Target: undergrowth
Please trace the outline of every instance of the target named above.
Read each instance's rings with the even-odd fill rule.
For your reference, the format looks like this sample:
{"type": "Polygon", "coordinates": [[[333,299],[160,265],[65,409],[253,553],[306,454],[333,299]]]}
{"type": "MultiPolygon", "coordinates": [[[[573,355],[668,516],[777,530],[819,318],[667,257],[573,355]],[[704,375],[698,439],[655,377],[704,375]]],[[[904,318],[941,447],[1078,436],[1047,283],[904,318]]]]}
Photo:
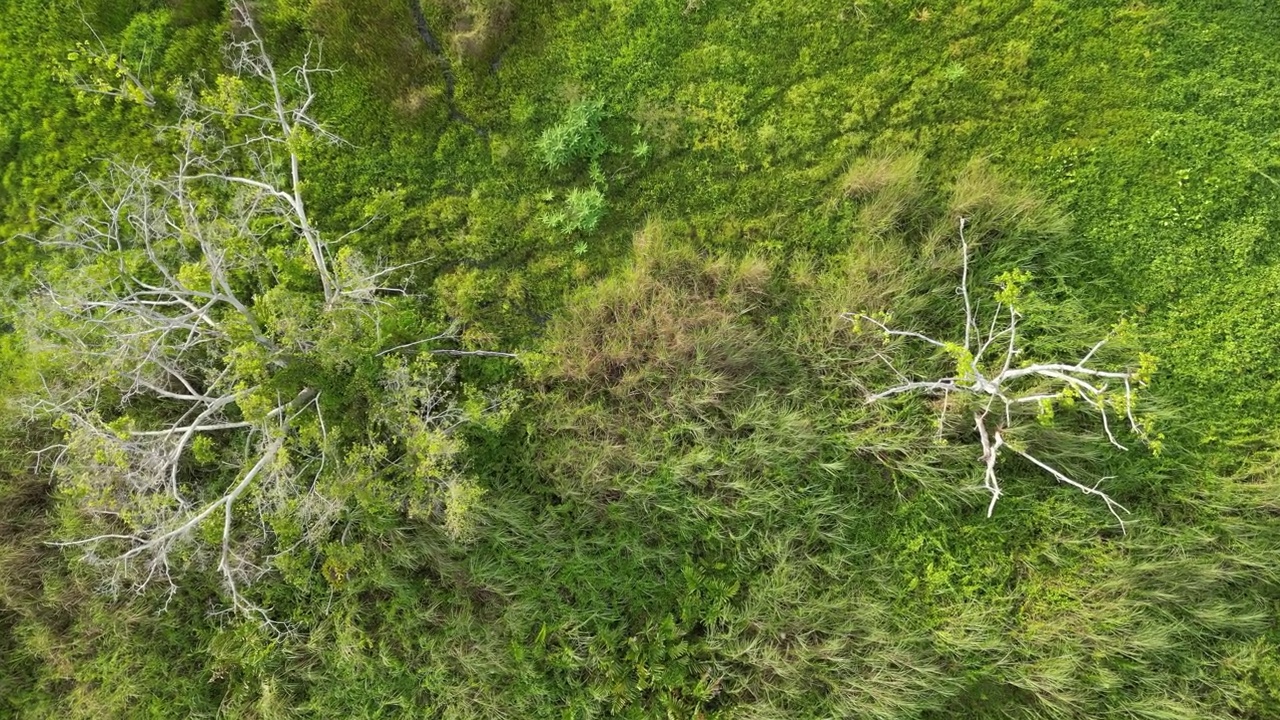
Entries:
{"type": "MultiPolygon", "coordinates": [[[[453,503],[471,510],[450,529],[412,518],[410,503],[353,502],[329,537],[253,587],[275,616],[298,630],[283,637],[218,611],[216,584],[193,572],[176,595],[108,596],[93,572],[47,542],[69,517],[29,452],[57,440],[3,403],[0,485],[0,715],[17,717],[868,718],[1280,718],[1280,646],[1276,446],[1277,276],[1276,12],[1248,0],[891,3],[444,0],[418,5],[441,49],[425,44],[408,3],[256,3],[282,68],[313,47],[331,63],[315,112],[349,143],[311,150],[304,192],[321,228],[359,228],[343,241],[369,256],[414,263],[407,302],[457,323],[460,347],[519,351],[520,368],[463,358],[459,382],[484,389],[518,386],[526,399],[501,427],[467,427],[453,503]],[[964,331],[956,314],[960,216],[971,222],[976,286],[988,301],[1002,272],[1030,273],[1025,352],[1039,358],[1074,356],[1110,331],[1160,361],[1148,402],[1166,439],[1162,453],[1117,452],[1065,411],[1038,429],[1061,462],[1107,482],[1134,515],[1124,535],[1103,508],[1013,457],[1002,462],[1006,495],[988,520],[975,437],[936,422],[939,407],[916,397],[868,407],[865,395],[896,381],[877,334],[857,331],[840,313],[889,313],[899,325],[945,338],[964,331]]],[[[219,3],[85,2],[74,8],[11,0],[0,36],[0,228],[5,297],[22,299],[43,256],[27,241],[107,155],[163,161],[153,130],[174,108],[82,98],[66,83],[67,52],[92,39],[80,10],[113,47],[140,12],[154,25],[144,73],[161,88],[192,74],[213,82],[228,29],[219,3]]],[[[35,381],[4,309],[0,313],[0,403],[31,391],[35,381]]],[[[904,346],[898,358],[923,372],[945,368],[949,358],[904,346]]],[[[331,391],[359,398],[370,386],[362,370],[331,391]]],[[[375,477],[350,497],[381,497],[375,477]]]]}

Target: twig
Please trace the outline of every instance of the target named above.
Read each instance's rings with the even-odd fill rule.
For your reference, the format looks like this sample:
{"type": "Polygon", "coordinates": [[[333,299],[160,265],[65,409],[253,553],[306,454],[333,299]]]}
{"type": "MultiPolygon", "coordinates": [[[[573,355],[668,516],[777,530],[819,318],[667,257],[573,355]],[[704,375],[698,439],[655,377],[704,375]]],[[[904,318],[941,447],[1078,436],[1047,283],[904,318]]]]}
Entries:
{"type": "MultiPolygon", "coordinates": [[[[984,341],[969,290],[969,246],[965,233],[968,219],[960,218],[959,232],[963,255],[959,291],[964,307],[964,366],[958,368],[958,376],[929,380],[912,380],[901,375],[890,361],[885,361],[903,381],[899,384],[869,395],[865,402],[872,404],[894,396],[916,392],[944,397],[939,422],[940,434],[951,396],[955,393],[985,398],[982,409],[973,416],[981,444],[984,469],[984,487],[991,495],[987,511],[990,518],[1002,493],[997,474],[997,461],[1002,448],[1008,447],[1060,481],[1102,499],[1125,530],[1118,511],[1129,512],[1104,492],[1079,482],[1028,453],[1005,442],[1002,432],[1013,424],[1013,407],[1033,402],[1038,404],[1062,400],[1072,392],[1098,413],[1105,436],[1110,444],[1123,451],[1128,449],[1113,434],[1108,415],[1107,398],[1108,380],[1121,381],[1124,387],[1124,412],[1134,433],[1141,437],[1143,433],[1133,414],[1135,372],[1100,370],[1086,366],[1110,338],[1104,338],[1092,346],[1077,363],[1039,363],[1013,368],[1013,360],[1020,352],[1018,345],[1018,311],[1012,306],[996,305],[984,341]],[[985,370],[981,362],[983,355],[1001,337],[1005,345],[1000,368],[993,372],[985,370]],[[1058,388],[1050,391],[1018,390],[1028,380],[1048,381],[1058,388]],[[990,411],[999,400],[1003,424],[997,426],[990,418],[990,411]],[[999,328],[1002,311],[1007,312],[1004,328],[999,328]]],[[[845,319],[864,320],[878,327],[887,337],[917,340],[945,349],[953,346],[921,333],[894,329],[866,314],[844,313],[845,319]]]]}

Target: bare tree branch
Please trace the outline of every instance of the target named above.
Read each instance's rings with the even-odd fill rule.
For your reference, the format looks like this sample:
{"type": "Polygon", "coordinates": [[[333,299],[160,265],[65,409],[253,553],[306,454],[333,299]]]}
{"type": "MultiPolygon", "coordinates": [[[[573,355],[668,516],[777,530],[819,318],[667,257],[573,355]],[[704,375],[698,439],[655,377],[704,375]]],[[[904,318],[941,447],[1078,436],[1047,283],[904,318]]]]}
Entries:
{"type": "Polygon", "coordinates": [[[981,446],[984,469],[984,489],[991,495],[987,513],[990,517],[1002,492],[996,466],[1001,450],[1007,447],[1064,484],[1101,499],[1125,530],[1120,514],[1129,511],[1095,485],[1081,483],[1005,439],[1005,434],[1014,423],[1016,407],[1033,404],[1042,409],[1078,399],[1098,414],[1106,441],[1120,450],[1128,450],[1117,438],[1110,424],[1108,404],[1122,406],[1131,431],[1144,441],[1147,435],[1134,416],[1135,387],[1144,384],[1137,370],[1102,370],[1087,365],[1110,338],[1099,340],[1075,363],[1033,363],[1014,368],[1014,359],[1022,353],[1017,338],[1019,313],[1012,304],[996,303],[984,341],[978,315],[969,288],[969,245],[965,234],[967,219],[961,218],[958,224],[963,256],[960,285],[956,291],[962,298],[964,314],[964,345],[941,341],[918,332],[894,329],[880,320],[864,314],[844,313],[845,318],[856,323],[867,322],[879,329],[888,340],[898,338],[921,341],[938,348],[957,361],[957,376],[928,380],[913,380],[904,376],[890,363],[903,382],[867,396],[866,403],[873,404],[898,395],[916,392],[944,396],[941,423],[953,394],[981,402],[981,406],[973,415],[981,446]],[[1004,343],[1000,367],[992,368],[983,362],[984,353],[997,343],[1004,343]],[[1117,399],[1107,381],[1117,381],[1124,386],[1117,399]],[[990,412],[994,404],[999,411],[994,421],[990,412]]]}
{"type": "MultiPolygon", "coordinates": [[[[232,610],[280,627],[246,595],[246,587],[273,567],[272,513],[287,511],[311,543],[323,537],[340,511],[338,502],[322,497],[321,474],[342,472],[342,454],[334,454],[315,386],[298,387],[297,372],[282,372],[323,358],[305,354],[326,343],[352,355],[406,352],[432,341],[457,342],[459,329],[377,352],[389,299],[410,294],[400,283],[427,259],[383,266],[345,245],[337,252],[309,214],[301,159],[307,142],[342,143],[312,115],[320,59],[308,51],[297,66],[281,71],[274,64],[245,2],[235,0],[230,9],[239,38],[230,42],[231,65],[238,79],[201,94],[190,87],[176,93],[183,118],[162,134],[176,146],[169,168],[110,162],[103,177],[85,180],[78,211],[50,219],[52,230],[39,241],[62,260],[45,275],[22,320],[34,351],[50,354],[40,379],[42,391],[25,409],[52,419],[65,438],[36,455],[77,501],[97,534],[58,544],[82,552],[86,560],[111,569],[111,590],[165,583],[174,592],[174,565],[192,562],[215,566],[232,610]],[[283,236],[311,261],[321,292],[285,289],[283,309],[267,300],[292,262],[274,260],[283,236]],[[213,535],[219,512],[221,529],[216,552],[199,541],[213,535]]],[[[448,386],[457,381],[450,370],[437,377],[391,362],[384,386],[403,403],[399,415],[377,427],[400,441],[405,458],[383,459],[389,464],[417,462],[443,477],[459,442],[452,433],[470,418],[448,386]],[[435,447],[441,457],[412,457],[435,447]]],[[[515,358],[511,353],[438,347],[422,354],[515,358]]]]}

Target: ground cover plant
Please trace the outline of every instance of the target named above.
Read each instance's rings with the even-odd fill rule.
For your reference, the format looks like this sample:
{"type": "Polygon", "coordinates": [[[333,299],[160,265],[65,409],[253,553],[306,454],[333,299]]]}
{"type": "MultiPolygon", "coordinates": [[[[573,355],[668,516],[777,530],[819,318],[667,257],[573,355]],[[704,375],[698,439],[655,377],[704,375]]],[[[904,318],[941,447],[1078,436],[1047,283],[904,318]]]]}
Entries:
{"type": "Polygon", "coordinates": [[[1276,279],[1280,11],[1246,0],[839,2],[409,0],[405,2],[6,2],[0,33],[0,715],[18,717],[863,718],[1280,718],[1280,535],[1275,418],[1280,318],[1276,279]]]}

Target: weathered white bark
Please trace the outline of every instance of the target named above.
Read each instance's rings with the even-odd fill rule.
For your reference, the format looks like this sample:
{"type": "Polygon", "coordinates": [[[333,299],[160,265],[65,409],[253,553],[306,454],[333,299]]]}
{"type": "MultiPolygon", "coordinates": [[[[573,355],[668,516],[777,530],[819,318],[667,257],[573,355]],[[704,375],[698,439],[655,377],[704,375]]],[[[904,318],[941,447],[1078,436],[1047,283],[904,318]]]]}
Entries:
{"type": "Polygon", "coordinates": [[[957,376],[918,380],[911,379],[885,360],[903,382],[867,396],[866,403],[873,404],[898,395],[914,393],[943,396],[943,414],[953,396],[970,398],[978,403],[972,417],[981,442],[985,490],[991,495],[986,514],[990,517],[1002,492],[996,469],[1001,451],[1007,448],[1063,483],[1102,500],[1124,530],[1121,514],[1129,511],[1097,487],[1106,477],[1090,485],[1078,481],[1004,438],[1013,422],[1013,410],[1025,403],[1050,403],[1067,399],[1079,399],[1095,411],[1108,442],[1121,450],[1127,449],[1116,437],[1108,416],[1108,403],[1116,397],[1132,432],[1140,438],[1145,434],[1134,416],[1135,390],[1141,379],[1137,370],[1105,370],[1088,367],[1091,360],[1109,339],[1105,338],[1094,345],[1075,363],[1033,363],[1015,367],[1014,360],[1022,353],[1018,343],[1018,310],[997,303],[987,327],[985,340],[969,287],[969,247],[965,234],[968,219],[959,220],[959,232],[963,255],[960,288],[964,313],[964,344],[947,343],[921,333],[893,328],[880,320],[861,313],[845,313],[848,320],[869,323],[888,338],[922,341],[958,358],[957,376]],[[1003,351],[997,366],[982,362],[985,355],[995,347],[1003,351]]]}
{"type": "MultiPolygon", "coordinates": [[[[267,252],[285,228],[303,241],[319,282],[321,297],[306,307],[327,318],[359,317],[379,328],[379,310],[391,296],[408,294],[392,280],[425,260],[386,267],[333,247],[359,228],[331,243],[312,221],[306,203],[300,148],[309,141],[342,142],[309,114],[316,98],[312,79],[320,72],[309,51],[298,66],[278,72],[244,2],[236,1],[230,10],[239,39],[231,44],[232,68],[253,86],[230,85],[233,96],[214,100],[191,91],[179,92],[183,120],[168,132],[178,138],[173,167],[167,172],[135,165],[112,164],[103,179],[85,182],[86,205],[79,216],[52,219],[53,233],[37,240],[62,257],[67,270],[49,278],[32,299],[28,328],[35,349],[60,354],[30,410],[55,419],[66,433],[65,441],[36,455],[84,498],[84,510],[103,522],[103,533],[63,544],[112,569],[112,589],[141,588],[165,581],[174,592],[173,565],[190,550],[212,560],[196,541],[222,513],[217,568],[232,609],[272,620],[243,594],[246,586],[270,567],[268,521],[236,523],[236,511],[291,503],[307,537],[324,532],[337,507],[319,495],[316,479],[332,464],[317,389],[305,386],[263,408],[277,374],[311,349],[312,337],[296,341],[256,302],[272,288],[256,281],[275,272],[267,252]],[[320,444],[295,442],[301,413],[313,413],[323,439],[320,444]],[[221,467],[194,468],[189,460],[200,443],[219,449],[221,467]],[[237,352],[253,356],[254,370],[240,373],[237,352]]],[[[393,388],[414,403],[410,430],[449,434],[466,420],[451,391],[436,387],[393,388]]],[[[374,353],[410,353],[433,341],[457,343],[459,327],[441,335],[374,353]]],[[[433,354],[515,357],[508,353],[426,348],[433,354]]]]}

